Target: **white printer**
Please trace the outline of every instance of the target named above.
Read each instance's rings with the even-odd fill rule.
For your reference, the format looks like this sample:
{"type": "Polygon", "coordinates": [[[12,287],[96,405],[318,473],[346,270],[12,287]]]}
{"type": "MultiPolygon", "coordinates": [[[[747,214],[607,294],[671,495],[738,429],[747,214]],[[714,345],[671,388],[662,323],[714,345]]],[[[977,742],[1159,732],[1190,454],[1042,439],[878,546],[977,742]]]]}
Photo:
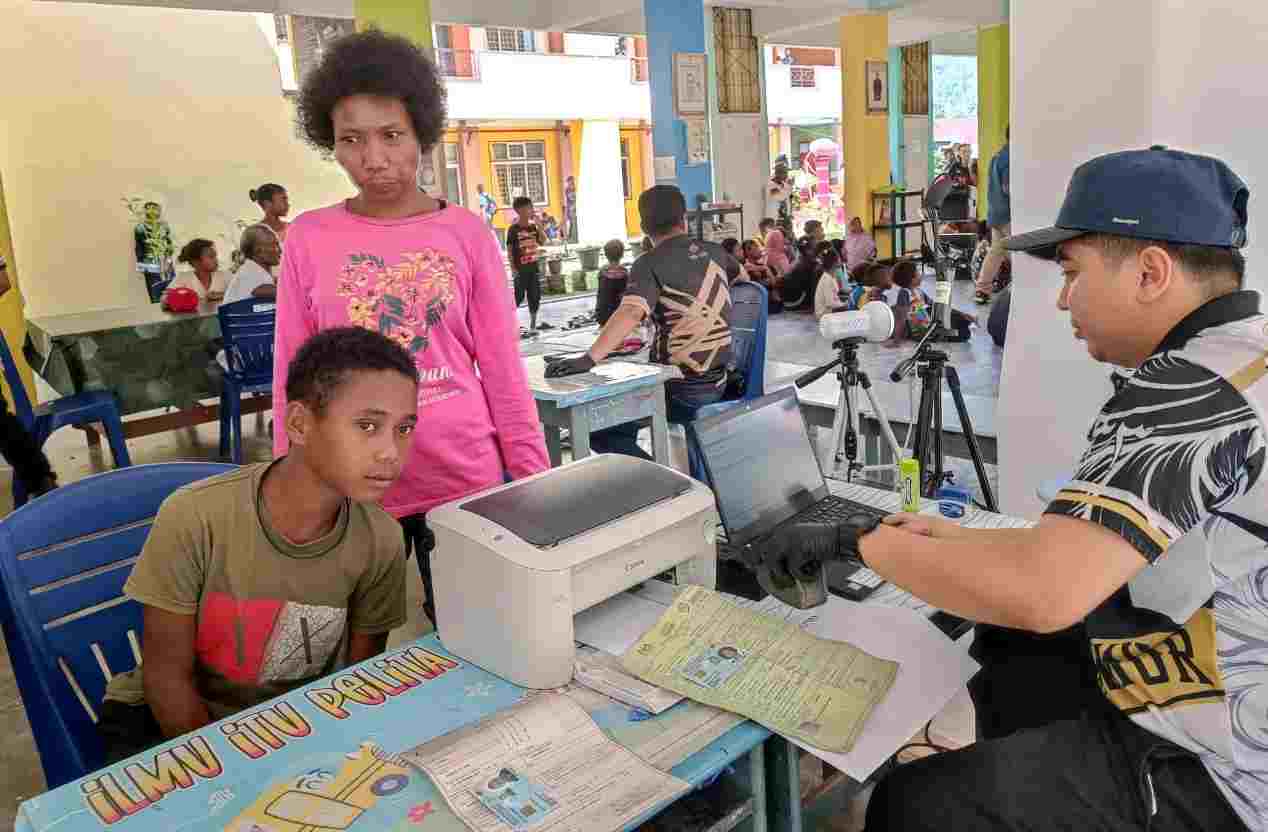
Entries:
{"type": "Polygon", "coordinates": [[[717,513],[713,492],[703,483],[660,465],[624,455],[597,455],[429,510],[426,521],[437,537],[432,559],[438,634],[447,651],[526,688],[557,688],[571,681],[574,664],[574,615],[634,585],[672,569],[678,582],[715,587],[717,513]]]}

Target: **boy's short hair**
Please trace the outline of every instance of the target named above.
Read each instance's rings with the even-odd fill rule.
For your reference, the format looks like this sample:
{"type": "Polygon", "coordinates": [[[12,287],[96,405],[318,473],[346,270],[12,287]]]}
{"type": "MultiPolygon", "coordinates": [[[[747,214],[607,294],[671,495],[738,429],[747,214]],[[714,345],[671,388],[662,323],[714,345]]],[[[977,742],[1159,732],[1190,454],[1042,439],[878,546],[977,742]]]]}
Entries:
{"type": "Polygon", "coordinates": [[[649,236],[664,236],[673,232],[681,226],[685,218],[687,207],[685,198],[679,188],[669,185],[656,185],[642,192],[638,202],[641,228],[649,236]]]}
{"type": "Polygon", "coordinates": [[[619,263],[623,257],[625,252],[625,245],[620,239],[612,239],[607,242],[604,247],[604,255],[611,264],[619,263]]]}
{"type": "Polygon", "coordinates": [[[526,196],[520,196],[515,198],[512,204],[513,209],[517,211],[523,207],[532,207],[533,203],[532,199],[526,196]]]}
{"type": "Polygon", "coordinates": [[[893,266],[892,277],[894,284],[903,288],[910,288],[918,282],[918,270],[915,262],[908,260],[901,260],[893,266]]]}
{"type": "Polygon", "coordinates": [[[761,220],[759,224],[759,230],[765,230],[769,228],[773,228],[776,224],[776,222],[773,218],[767,217],[761,220]]]}
{"type": "Polygon", "coordinates": [[[734,256],[735,256],[739,247],[740,243],[738,239],[734,237],[729,237],[722,240],[720,244],[723,249],[734,256]]]}
{"type": "Polygon", "coordinates": [[[823,226],[821,221],[812,219],[807,221],[804,225],[804,231],[807,236],[818,230],[822,230],[823,226]]]}
{"type": "Polygon", "coordinates": [[[301,345],[288,367],[286,385],[287,400],[302,402],[317,414],[322,412],[351,373],[389,370],[397,372],[418,384],[418,370],[411,355],[398,343],[377,332],[359,327],[339,327],[325,330],[311,337],[301,345]]]}
{"type": "Polygon", "coordinates": [[[863,280],[863,285],[870,287],[875,287],[881,284],[880,276],[890,272],[891,268],[887,265],[880,263],[868,263],[863,280]]]}

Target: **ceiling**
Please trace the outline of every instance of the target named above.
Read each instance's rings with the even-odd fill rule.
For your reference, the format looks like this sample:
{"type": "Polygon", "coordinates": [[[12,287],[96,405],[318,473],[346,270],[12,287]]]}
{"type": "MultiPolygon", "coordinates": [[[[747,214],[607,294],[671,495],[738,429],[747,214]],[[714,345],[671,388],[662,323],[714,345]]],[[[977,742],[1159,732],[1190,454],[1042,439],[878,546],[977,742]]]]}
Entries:
{"type": "MultiPolygon", "coordinates": [[[[978,27],[1006,21],[1008,0],[779,0],[719,0],[716,4],[752,8],[755,33],[760,39],[776,44],[835,47],[839,45],[839,21],[842,16],[869,11],[890,11],[890,42],[897,45],[922,41],[932,37],[972,31],[978,27]]],[[[516,4],[493,0],[432,0],[432,14],[435,21],[479,25],[496,25],[536,29],[633,34],[643,31],[642,0],[545,0],[541,2],[516,4]]],[[[122,0],[130,5],[307,15],[352,18],[354,0],[122,0]]],[[[102,2],[106,0],[48,0],[52,2],[102,2]]]]}

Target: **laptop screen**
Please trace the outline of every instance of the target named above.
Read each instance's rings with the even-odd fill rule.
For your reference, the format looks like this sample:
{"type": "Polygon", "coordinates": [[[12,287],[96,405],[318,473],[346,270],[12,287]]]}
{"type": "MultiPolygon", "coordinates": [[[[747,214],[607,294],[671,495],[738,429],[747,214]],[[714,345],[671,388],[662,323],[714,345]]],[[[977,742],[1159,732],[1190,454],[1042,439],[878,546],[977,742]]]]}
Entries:
{"type": "Polygon", "coordinates": [[[809,439],[794,388],[790,388],[741,405],[718,416],[698,420],[689,426],[694,433],[715,491],[720,516],[732,544],[742,545],[771,531],[782,522],[827,497],[828,489],[809,439]]]}

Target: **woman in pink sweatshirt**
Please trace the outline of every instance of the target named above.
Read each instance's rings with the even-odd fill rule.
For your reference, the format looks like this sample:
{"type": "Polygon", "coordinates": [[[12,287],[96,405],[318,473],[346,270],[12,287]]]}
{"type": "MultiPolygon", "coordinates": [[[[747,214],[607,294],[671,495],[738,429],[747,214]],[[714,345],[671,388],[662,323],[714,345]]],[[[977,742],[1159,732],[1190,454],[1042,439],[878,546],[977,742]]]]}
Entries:
{"type": "MultiPolygon", "coordinates": [[[[316,331],[355,324],[389,335],[413,354],[419,372],[418,429],[402,476],[384,498],[383,506],[404,525],[407,548],[417,552],[426,592],[425,612],[435,622],[429,555],[434,541],[422,517],[430,508],[503,482],[540,472],[549,466],[542,432],[518,347],[518,328],[498,245],[479,216],[427,196],[416,186],[419,162],[440,137],[445,117],[443,91],[433,65],[409,40],[372,30],[338,39],[303,84],[298,107],[301,132],[310,144],[333,155],[358,189],[355,198],[298,216],[289,228],[279,283],[273,395],[275,414],[284,412],[287,367],[301,344],[316,331]]],[[[287,433],[275,432],[276,456],[287,453],[287,433]]]]}

